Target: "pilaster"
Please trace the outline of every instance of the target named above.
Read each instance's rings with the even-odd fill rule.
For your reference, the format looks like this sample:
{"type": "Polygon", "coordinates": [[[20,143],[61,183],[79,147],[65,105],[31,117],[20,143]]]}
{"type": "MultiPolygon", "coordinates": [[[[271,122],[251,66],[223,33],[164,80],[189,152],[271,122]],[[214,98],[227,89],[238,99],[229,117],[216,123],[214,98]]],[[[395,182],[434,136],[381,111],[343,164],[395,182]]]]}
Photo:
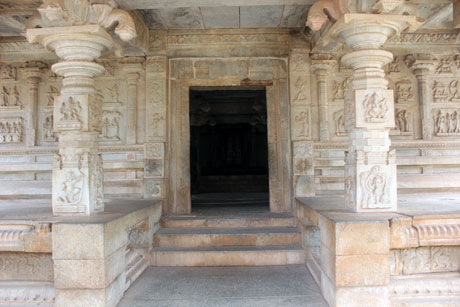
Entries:
{"type": "Polygon", "coordinates": [[[325,54],[316,54],[312,56],[312,69],[316,77],[317,87],[317,97],[319,113],[319,121],[320,141],[329,141],[330,137],[329,125],[328,120],[328,106],[327,87],[327,83],[329,70],[335,63],[331,55],[325,54]]]}
{"type": "Polygon", "coordinates": [[[430,76],[434,68],[433,60],[434,61],[432,56],[428,54],[415,54],[406,56],[406,63],[412,70],[417,79],[418,86],[418,90],[420,113],[422,124],[422,135],[423,139],[428,140],[432,140],[433,130],[433,125],[431,116],[432,112],[432,97],[429,90],[430,82],[430,76]]]}
{"type": "Polygon", "coordinates": [[[127,93],[128,98],[127,103],[126,126],[126,144],[137,144],[137,131],[138,101],[138,82],[140,77],[140,73],[142,70],[143,58],[135,57],[124,58],[122,62],[123,64],[123,69],[125,73],[128,88],[127,93]]]}
{"type": "Polygon", "coordinates": [[[38,137],[37,127],[39,90],[39,84],[41,80],[41,71],[43,67],[34,62],[27,62],[28,65],[22,69],[23,72],[26,78],[28,90],[28,98],[27,115],[26,115],[28,126],[28,133],[26,139],[26,143],[27,147],[30,147],[38,145],[37,137],[38,137]]]}

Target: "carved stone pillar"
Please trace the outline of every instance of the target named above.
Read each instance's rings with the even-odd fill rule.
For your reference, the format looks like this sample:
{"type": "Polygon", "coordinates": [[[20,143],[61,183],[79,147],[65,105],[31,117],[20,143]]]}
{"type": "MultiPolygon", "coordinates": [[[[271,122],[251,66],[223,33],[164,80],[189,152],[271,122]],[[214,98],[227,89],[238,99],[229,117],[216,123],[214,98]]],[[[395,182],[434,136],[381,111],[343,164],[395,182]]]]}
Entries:
{"type": "Polygon", "coordinates": [[[328,108],[327,85],[328,70],[335,63],[330,55],[326,54],[317,54],[312,56],[312,69],[316,77],[317,85],[317,98],[319,109],[319,121],[320,141],[329,141],[330,137],[329,129],[328,116],[328,108]]]}
{"type": "Polygon", "coordinates": [[[130,15],[125,11],[115,8],[113,4],[96,4],[83,0],[72,1],[45,1],[28,21],[26,35],[29,42],[42,44],[57,55],[62,60],[52,66],[52,71],[58,75],[63,76],[63,85],[59,96],[54,99],[54,131],[59,133],[59,152],[55,157],[53,165],[52,194],[53,215],[80,214],[89,215],[104,211],[102,157],[98,151],[98,135],[101,131],[102,113],[102,100],[96,90],[94,77],[104,72],[104,67],[94,61],[103,54],[114,50],[121,56],[121,48],[104,28],[111,29],[124,41],[132,40],[136,36],[135,25],[130,15]]]}
{"type": "Polygon", "coordinates": [[[430,84],[430,80],[429,77],[434,68],[433,61],[434,60],[432,56],[428,54],[417,54],[406,56],[405,61],[408,66],[413,69],[414,75],[416,76],[418,83],[418,93],[420,109],[420,113],[422,125],[422,138],[426,140],[431,140],[433,133],[433,127],[431,114],[432,112],[432,96],[429,94],[431,93],[429,88],[430,84]]]}
{"type": "Polygon", "coordinates": [[[38,145],[38,141],[37,139],[38,135],[37,131],[38,111],[39,87],[39,83],[41,80],[41,67],[38,65],[34,65],[33,62],[29,62],[23,69],[24,74],[26,78],[28,87],[28,95],[27,118],[28,125],[27,128],[27,136],[26,141],[27,147],[30,147],[38,145]]]}
{"type": "Polygon", "coordinates": [[[126,144],[137,144],[137,133],[138,101],[138,83],[140,75],[140,71],[142,71],[142,65],[143,59],[137,57],[135,58],[126,58],[122,61],[124,62],[123,68],[125,72],[128,87],[127,96],[126,132],[126,144]]]}
{"type": "Polygon", "coordinates": [[[356,212],[393,211],[397,210],[397,185],[395,155],[395,151],[390,149],[391,142],[389,135],[390,129],[394,127],[394,104],[393,91],[388,89],[388,82],[382,67],[393,60],[393,56],[390,52],[379,50],[388,39],[407,27],[404,17],[393,15],[379,15],[378,22],[373,14],[345,14],[336,24],[337,37],[343,40],[354,51],[342,57],[342,63],[353,69],[353,76],[350,85],[350,90],[345,101],[345,108],[346,124],[349,135],[348,150],[345,163],[345,195],[346,201],[356,212]]]}

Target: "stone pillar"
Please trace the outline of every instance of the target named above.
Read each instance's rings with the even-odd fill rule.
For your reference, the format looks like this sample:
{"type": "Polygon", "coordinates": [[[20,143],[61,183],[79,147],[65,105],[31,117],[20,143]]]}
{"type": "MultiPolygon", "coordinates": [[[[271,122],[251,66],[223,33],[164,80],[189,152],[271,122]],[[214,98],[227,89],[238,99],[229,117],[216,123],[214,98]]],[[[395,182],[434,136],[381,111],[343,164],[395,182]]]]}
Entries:
{"type": "Polygon", "coordinates": [[[26,77],[28,89],[28,96],[27,119],[28,123],[27,130],[27,136],[26,141],[27,147],[30,147],[38,145],[38,141],[37,139],[38,135],[37,130],[38,110],[39,88],[39,83],[41,80],[41,69],[38,67],[28,67],[23,70],[26,77]]]}
{"type": "Polygon", "coordinates": [[[125,72],[127,83],[128,88],[127,93],[127,103],[126,126],[126,144],[137,144],[137,131],[138,101],[138,83],[140,75],[139,73],[142,71],[142,66],[143,58],[135,58],[127,58],[123,60],[123,68],[125,72]]]}
{"type": "Polygon", "coordinates": [[[328,73],[329,69],[334,63],[331,56],[327,54],[317,54],[312,56],[312,69],[316,77],[317,85],[317,98],[319,109],[319,121],[320,141],[329,141],[330,137],[329,128],[328,108],[327,85],[327,81],[328,73]]]}
{"type": "Polygon", "coordinates": [[[423,139],[428,140],[432,140],[433,131],[432,116],[431,118],[432,108],[432,98],[431,93],[429,88],[430,84],[429,76],[433,70],[433,59],[431,55],[425,54],[417,54],[415,55],[408,55],[405,59],[408,66],[413,69],[414,75],[416,76],[418,83],[418,95],[419,99],[420,113],[422,125],[422,135],[423,139]]]}
{"type": "Polygon", "coordinates": [[[101,98],[97,93],[94,86],[94,77],[104,72],[104,67],[94,62],[103,52],[113,49],[112,37],[99,25],[75,26],[37,29],[27,30],[27,36],[30,42],[40,42],[47,48],[54,51],[62,60],[52,66],[52,70],[58,75],[63,76],[63,86],[59,96],[55,97],[54,106],[54,131],[59,133],[59,152],[55,157],[53,165],[52,198],[53,214],[57,215],[70,214],[82,214],[89,215],[104,211],[102,158],[98,151],[98,144],[97,137],[101,130],[101,98]]]}
{"type": "Polygon", "coordinates": [[[377,20],[373,14],[345,14],[335,26],[337,36],[354,51],[343,56],[341,60],[344,65],[353,69],[353,75],[348,95],[345,101],[346,128],[349,134],[348,150],[345,160],[345,194],[346,202],[357,212],[368,212],[395,211],[397,207],[397,185],[395,155],[395,151],[390,149],[391,141],[389,135],[390,129],[394,127],[394,100],[393,91],[388,89],[388,82],[382,67],[393,60],[393,55],[389,52],[380,49],[389,37],[394,36],[407,27],[404,16],[390,15],[379,15],[377,20]]]}

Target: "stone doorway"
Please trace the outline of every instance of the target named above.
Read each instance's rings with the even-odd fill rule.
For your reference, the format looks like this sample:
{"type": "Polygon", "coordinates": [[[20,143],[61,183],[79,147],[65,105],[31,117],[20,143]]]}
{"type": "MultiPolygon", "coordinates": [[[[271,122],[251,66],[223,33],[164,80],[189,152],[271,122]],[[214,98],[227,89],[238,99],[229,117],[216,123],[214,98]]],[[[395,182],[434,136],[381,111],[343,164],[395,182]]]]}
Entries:
{"type": "Polygon", "coordinates": [[[268,158],[269,204],[270,212],[292,212],[292,169],[290,131],[290,122],[289,93],[287,75],[287,63],[285,59],[272,58],[268,59],[252,58],[212,58],[202,59],[180,58],[170,59],[169,104],[169,147],[168,152],[170,177],[168,199],[164,207],[166,215],[190,214],[192,210],[191,201],[192,192],[190,162],[190,126],[190,91],[212,87],[216,90],[232,88],[232,90],[252,90],[256,87],[264,91],[266,99],[267,129],[267,138],[268,142],[267,151],[268,158]]]}
{"type": "Polygon", "coordinates": [[[269,187],[268,150],[266,95],[266,87],[191,87],[190,92],[190,166],[192,210],[213,207],[226,208],[231,207],[235,210],[248,209],[248,207],[263,207],[268,210],[269,199],[268,195],[269,187]]]}

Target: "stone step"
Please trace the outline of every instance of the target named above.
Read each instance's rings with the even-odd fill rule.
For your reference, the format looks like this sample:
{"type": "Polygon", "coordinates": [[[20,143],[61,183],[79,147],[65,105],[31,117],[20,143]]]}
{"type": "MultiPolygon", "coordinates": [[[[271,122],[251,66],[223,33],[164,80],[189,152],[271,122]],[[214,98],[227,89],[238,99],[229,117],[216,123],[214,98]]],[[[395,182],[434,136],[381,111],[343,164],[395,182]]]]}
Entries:
{"type": "Polygon", "coordinates": [[[230,216],[226,217],[218,216],[214,217],[210,216],[202,217],[204,216],[180,216],[168,217],[162,221],[162,227],[165,228],[256,228],[279,227],[292,227],[296,226],[296,219],[292,215],[284,214],[272,214],[265,216],[230,216]]]}
{"type": "Polygon", "coordinates": [[[296,245],[301,243],[301,238],[299,230],[295,227],[276,227],[274,228],[195,228],[191,229],[185,228],[164,228],[159,230],[154,237],[154,246],[164,248],[180,248],[233,246],[271,246],[296,245]]]}
{"type": "Polygon", "coordinates": [[[198,248],[190,249],[175,249],[153,248],[151,254],[151,265],[154,266],[256,266],[279,265],[304,264],[305,258],[303,249],[299,246],[265,246],[261,247],[255,246],[234,246],[232,247],[198,248]]]}

